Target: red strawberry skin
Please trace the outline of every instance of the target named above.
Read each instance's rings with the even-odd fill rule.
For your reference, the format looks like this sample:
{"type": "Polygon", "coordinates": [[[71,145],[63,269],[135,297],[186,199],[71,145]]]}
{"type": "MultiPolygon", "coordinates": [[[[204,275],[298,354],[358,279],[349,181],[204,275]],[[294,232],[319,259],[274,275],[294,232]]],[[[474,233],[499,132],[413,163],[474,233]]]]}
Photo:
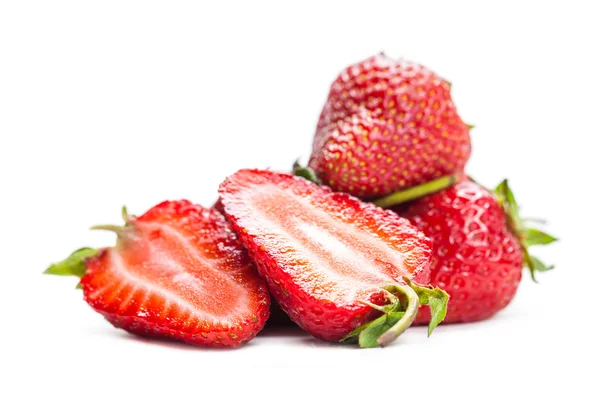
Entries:
{"type": "Polygon", "coordinates": [[[468,127],[458,115],[450,94],[450,84],[425,67],[406,61],[397,61],[380,54],[349,67],[341,73],[331,86],[329,95],[320,117],[313,143],[313,149],[309,165],[321,180],[335,191],[342,191],[364,199],[376,198],[450,174],[462,171],[469,157],[471,148],[468,127]]]}
{"type": "Polygon", "coordinates": [[[265,283],[258,275],[254,266],[223,215],[214,210],[208,210],[187,201],[168,201],[157,205],[139,218],[131,217],[119,237],[118,246],[101,250],[97,256],[86,260],[86,272],[81,281],[86,302],[116,327],[143,336],[173,339],[196,345],[219,347],[238,347],[253,338],[265,324],[269,314],[269,297],[265,283]]]}
{"type": "Polygon", "coordinates": [[[402,275],[426,284],[428,280],[431,247],[429,240],[406,220],[390,212],[342,193],[333,193],[327,188],[318,186],[302,178],[268,171],[242,170],[227,179],[219,190],[225,213],[255,262],[261,275],[266,278],[271,294],[293,321],[317,338],[330,341],[338,341],[355,328],[377,316],[373,309],[360,301],[369,301],[376,304],[386,303],[380,287],[391,282],[402,282],[402,275]]]}
{"type": "MultiPolygon", "coordinates": [[[[433,261],[431,267],[431,284],[447,291],[450,296],[448,311],[444,323],[451,323],[477,321],[488,318],[509,304],[516,292],[521,278],[523,266],[523,254],[517,238],[508,229],[505,215],[495,196],[485,188],[466,178],[454,186],[437,193],[412,202],[407,209],[397,208],[399,214],[409,219],[433,241],[433,261]]],[[[424,325],[429,319],[429,308],[421,307],[416,322],[424,325]]]]}

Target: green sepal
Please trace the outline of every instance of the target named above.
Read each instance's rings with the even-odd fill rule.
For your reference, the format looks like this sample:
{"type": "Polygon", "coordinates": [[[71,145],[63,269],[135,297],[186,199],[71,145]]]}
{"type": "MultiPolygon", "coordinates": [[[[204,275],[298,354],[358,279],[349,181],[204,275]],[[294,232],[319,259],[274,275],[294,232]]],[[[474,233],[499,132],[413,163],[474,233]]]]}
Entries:
{"type": "Polygon", "coordinates": [[[527,246],[540,245],[544,245],[552,243],[558,240],[558,239],[546,233],[534,228],[525,228],[525,241],[527,246]]]}
{"type": "Polygon", "coordinates": [[[521,231],[522,225],[522,221],[519,214],[519,208],[513,193],[508,184],[508,180],[504,179],[495,189],[494,192],[506,214],[510,219],[510,223],[514,223],[516,229],[517,228],[521,231]]]}
{"type": "Polygon", "coordinates": [[[428,327],[428,337],[432,335],[433,330],[443,321],[446,315],[449,298],[448,293],[438,287],[434,288],[430,285],[426,286],[418,285],[411,281],[405,279],[405,280],[419,296],[419,303],[422,305],[429,305],[431,317],[428,327]]]}
{"type": "Polygon", "coordinates": [[[549,270],[554,269],[554,265],[548,266],[539,259],[537,257],[531,256],[530,255],[530,260],[532,264],[535,271],[537,271],[544,272],[549,270]]]}
{"type": "Polygon", "coordinates": [[[354,342],[354,343],[358,342],[358,338],[359,334],[368,328],[387,315],[394,314],[399,320],[404,314],[404,312],[398,311],[393,311],[383,315],[376,319],[359,326],[352,331],[341,339],[340,342],[349,343],[354,342]],[[352,339],[356,339],[353,342],[352,339]]]}
{"type": "Polygon", "coordinates": [[[65,276],[76,276],[80,278],[84,276],[86,272],[85,260],[96,255],[99,249],[94,249],[85,247],[87,248],[81,248],[73,252],[64,260],[49,266],[44,272],[46,274],[65,276]]]}
{"type": "Polygon", "coordinates": [[[296,160],[293,165],[293,174],[300,177],[304,178],[312,182],[320,185],[321,183],[320,179],[317,176],[314,170],[309,167],[308,166],[304,167],[300,165],[298,160],[296,160]]]}
{"type": "Polygon", "coordinates": [[[420,305],[429,305],[432,317],[429,325],[428,336],[432,333],[433,329],[443,320],[447,312],[448,294],[441,289],[417,284],[408,278],[404,278],[404,283],[396,283],[383,287],[388,296],[389,304],[380,306],[367,302],[363,303],[382,313],[379,317],[356,328],[339,341],[349,343],[358,343],[360,347],[367,348],[388,345],[407,329],[414,321],[420,305]]]}
{"type": "Polygon", "coordinates": [[[523,254],[524,266],[528,268],[534,282],[537,282],[535,272],[543,272],[555,268],[552,266],[547,266],[540,260],[530,255],[529,250],[529,246],[551,244],[559,239],[549,234],[536,229],[525,226],[524,220],[519,216],[519,206],[515,199],[514,194],[510,188],[506,179],[496,187],[494,191],[499,203],[503,209],[506,217],[509,230],[517,237],[523,254]]]}
{"type": "Polygon", "coordinates": [[[371,348],[380,346],[378,340],[381,336],[395,325],[406,314],[403,312],[391,312],[386,314],[385,314],[368,324],[366,328],[362,330],[358,336],[358,343],[361,348],[371,348]]]}

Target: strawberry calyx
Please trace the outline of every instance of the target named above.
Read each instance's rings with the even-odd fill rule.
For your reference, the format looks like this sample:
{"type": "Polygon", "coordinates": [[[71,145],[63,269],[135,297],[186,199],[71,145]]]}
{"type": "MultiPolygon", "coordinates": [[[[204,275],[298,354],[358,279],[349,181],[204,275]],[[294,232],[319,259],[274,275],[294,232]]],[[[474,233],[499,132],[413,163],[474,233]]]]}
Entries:
{"type": "Polygon", "coordinates": [[[321,186],[322,182],[318,177],[313,169],[307,166],[302,166],[297,159],[293,164],[292,173],[296,176],[302,177],[321,186]]]}
{"type": "MultiPolygon", "coordinates": [[[[52,264],[44,271],[44,274],[63,276],[74,276],[81,278],[86,274],[86,260],[94,257],[99,253],[101,249],[97,249],[86,247],[76,250],[63,260],[52,264]]],[[[108,230],[116,233],[118,237],[122,237],[127,227],[131,226],[132,216],[129,215],[125,206],[122,207],[122,216],[126,224],[122,226],[116,225],[97,225],[89,228],[93,230],[108,230]]],[[[77,288],[81,288],[81,286],[77,284],[77,288]]]]}
{"type": "Polygon", "coordinates": [[[518,204],[515,199],[514,195],[508,184],[508,180],[504,179],[493,191],[497,199],[505,214],[508,228],[518,240],[523,254],[524,267],[528,268],[531,274],[533,281],[537,282],[535,275],[536,272],[544,272],[555,268],[552,265],[548,266],[539,259],[531,255],[529,251],[530,246],[551,244],[559,239],[547,233],[537,229],[526,226],[524,220],[520,217],[518,204]]]}
{"type": "Polygon", "coordinates": [[[358,327],[341,339],[341,342],[357,343],[363,348],[384,347],[390,344],[412,324],[417,315],[420,305],[429,305],[431,313],[431,318],[428,329],[428,336],[430,336],[436,326],[445,319],[449,297],[447,293],[439,288],[434,288],[429,285],[418,285],[409,278],[403,277],[404,282],[387,285],[382,288],[386,293],[389,303],[382,306],[367,302],[363,302],[383,314],[379,317],[358,327]]]}

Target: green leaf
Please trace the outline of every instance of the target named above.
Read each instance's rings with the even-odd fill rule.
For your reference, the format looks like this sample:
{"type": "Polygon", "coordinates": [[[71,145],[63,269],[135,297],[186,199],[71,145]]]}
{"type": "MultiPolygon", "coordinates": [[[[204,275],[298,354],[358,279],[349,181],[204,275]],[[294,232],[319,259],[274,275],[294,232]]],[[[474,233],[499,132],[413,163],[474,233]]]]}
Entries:
{"type": "Polygon", "coordinates": [[[394,311],[387,314],[385,314],[378,318],[372,321],[366,323],[358,327],[341,339],[340,342],[344,342],[349,343],[356,342],[357,337],[364,331],[368,328],[387,315],[393,315],[393,318],[397,318],[396,323],[404,314],[404,312],[398,311],[394,311]]]}
{"type": "Polygon", "coordinates": [[[529,256],[534,271],[544,272],[550,270],[554,268],[554,266],[548,266],[545,264],[539,259],[533,256],[529,256]]]}
{"type": "Polygon", "coordinates": [[[430,309],[431,319],[428,325],[428,337],[432,335],[433,330],[443,321],[446,315],[447,311],[448,296],[446,292],[446,297],[444,298],[431,297],[429,301],[429,305],[430,309]]]}
{"type": "Polygon", "coordinates": [[[64,276],[72,276],[83,277],[86,271],[85,262],[86,259],[97,254],[98,250],[90,248],[82,248],[75,251],[64,260],[60,262],[51,265],[43,272],[46,274],[50,274],[64,276]]]}
{"type": "Polygon", "coordinates": [[[344,337],[340,341],[355,342],[358,335],[358,346],[367,348],[380,346],[384,347],[390,344],[410,326],[416,317],[420,305],[429,305],[432,317],[429,326],[429,336],[438,324],[442,322],[446,314],[449,295],[444,291],[430,286],[423,286],[412,282],[410,278],[404,277],[404,283],[395,283],[382,287],[388,295],[389,304],[383,306],[372,304],[368,302],[362,302],[383,313],[381,316],[358,327],[344,337]],[[404,301],[399,301],[399,294],[404,301]]]}
{"type": "Polygon", "coordinates": [[[499,183],[493,191],[496,196],[501,203],[503,203],[504,202],[506,197],[504,188],[507,182],[506,178],[503,181],[499,183]]]}
{"type": "Polygon", "coordinates": [[[368,326],[360,332],[358,341],[360,348],[369,348],[378,347],[381,345],[378,341],[379,337],[381,336],[391,328],[404,316],[404,312],[391,312],[380,317],[368,324],[368,326]]]}
{"type": "Polygon", "coordinates": [[[519,208],[513,193],[508,184],[506,178],[495,188],[494,193],[498,199],[499,203],[503,209],[505,214],[507,226],[518,240],[523,254],[523,266],[529,268],[533,281],[536,282],[535,275],[535,271],[546,271],[553,268],[553,266],[547,266],[538,259],[529,254],[529,246],[538,245],[546,245],[554,242],[558,239],[550,235],[535,228],[529,228],[524,226],[524,221],[519,214],[519,208]]]}
{"type": "Polygon", "coordinates": [[[296,160],[293,165],[293,174],[296,176],[302,177],[312,182],[317,184],[321,184],[321,182],[314,171],[314,170],[309,167],[304,167],[299,164],[298,160],[296,160]]]}
{"type": "Polygon", "coordinates": [[[552,243],[558,240],[558,239],[546,233],[534,228],[526,228],[525,231],[525,242],[527,246],[540,245],[544,245],[552,243]]]}
{"type": "Polygon", "coordinates": [[[368,322],[356,328],[341,339],[340,342],[344,342],[348,341],[353,338],[356,338],[361,332],[367,328],[377,320],[373,320],[373,321],[368,322]]]}
{"type": "Polygon", "coordinates": [[[519,210],[519,209],[518,205],[514,196],[514,194],[508,183],[508,179],[505,179],[502,184],[503,184],[503,188],[505,197],[512,215],[514,215],[518,216],[519,210]]]}
{"type": "Polygon", "coordinates": [[[429,286],[418,285],[410,280],[405,280],[417,294],[419,298],[419,303],[422,305],[429,305],[431,317],[428,327],[428,336],[430,336],[435,328],[443,321],[446,315],[449,296],[445,291],[439,288],[433,288],[429,286]]]}
{"type": "Polygon", "coordinates": [[[360,333],[358,339],[359,346],[362,348],[371,348],[380,346],[377,339],[390,327],[386,326],[387,315],[384,314],[380,317],[370,322],[360,333]]]}
{"type": "Polygon", "coordinates": [[[519,213],[519,207],[514,196],[514,194],[510,188],[509,184],[507,179],[504,179],[496,188],[494,191],[509,220],[509,225],[512,225],[512,230],[517,231],[516,233],[521,230],[522,224],[519,213]]]}
{"type": "Polygon", "coordinates": [[[315,183],[319,184],[320,182],[319,178],[318,178],[313,170],[307,167],[303,167],[294,170],[294,175],[304,178],[314,183],[315,183]]]}

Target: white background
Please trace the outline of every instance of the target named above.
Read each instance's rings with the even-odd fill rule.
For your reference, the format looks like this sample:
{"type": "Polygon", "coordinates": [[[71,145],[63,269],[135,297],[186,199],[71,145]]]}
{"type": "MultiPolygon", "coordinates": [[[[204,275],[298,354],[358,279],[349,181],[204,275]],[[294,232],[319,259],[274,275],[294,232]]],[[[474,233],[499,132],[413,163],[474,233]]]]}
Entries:
{"type": "Polygon", "coordinates": [[[369,2],[225,3],[209,6],[194,2],[77,1],[4,1],[0,3],[0,335],[1,399],[187,398],[351,398],[368,395],[396,398],[524,398],[597,393],[598,321],[596,286],[598,282],[598,155],[600,74],[598,13],[592,2],[484,2],[441,4],[422,2],[369,2]],[[307,158],[316,121],[331,82],[343,67],[380,51],[426,64],[453,83],[453,97],[464,120],[472,124],[473,153],[467,171],[490,187],[508,175],[526,215],[546,217],[561,242],[537,254],[558,266],[534,285],[526,275],[514,302],[489,322],[441,327],[427,340],[424,328],[412,328],[392,348],[365,350],[323,344],[296,330],[285,332],[269,330],[239,351],[214,351],[137,339],[111,327],[81,300],[81,292],[73,289],[77,280],[41,275],[46,266],[82,246],[104,246],[115,242],[110,234],[87,231],[92,224],[118,222],[122,203],[138,214],[162,200],[186,198],[210,206],[222,179],[242,167],[269,167],[286,171],[297,156],[307,158]]]}

